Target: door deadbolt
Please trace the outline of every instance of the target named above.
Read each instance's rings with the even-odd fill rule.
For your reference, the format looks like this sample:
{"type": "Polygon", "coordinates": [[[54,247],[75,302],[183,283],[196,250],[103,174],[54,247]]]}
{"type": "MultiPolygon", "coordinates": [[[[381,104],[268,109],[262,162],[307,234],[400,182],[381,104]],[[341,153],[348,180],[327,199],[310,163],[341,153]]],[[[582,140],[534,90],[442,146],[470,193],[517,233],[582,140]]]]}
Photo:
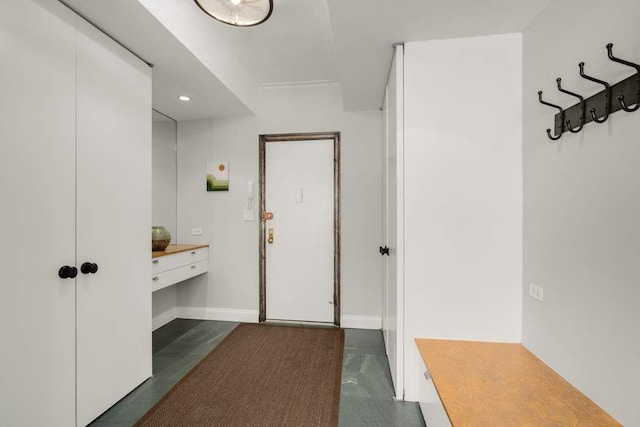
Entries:
{"type": "Polygon", "coordinates": [[[269,244],[273,244],[274,238],[274,230],[273,228],[269,228],[268,231],[268,238],[267,240],[269,244]]]}

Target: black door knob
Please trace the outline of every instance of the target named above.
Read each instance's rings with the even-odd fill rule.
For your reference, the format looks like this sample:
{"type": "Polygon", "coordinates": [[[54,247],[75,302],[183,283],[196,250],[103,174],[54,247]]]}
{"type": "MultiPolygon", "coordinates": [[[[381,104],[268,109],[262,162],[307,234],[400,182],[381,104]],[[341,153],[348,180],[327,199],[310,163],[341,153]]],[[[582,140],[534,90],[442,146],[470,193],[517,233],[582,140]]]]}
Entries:
{"type": "Polygon", "coordinates": [[[68,278],[72,279],[76,277],[78,273],[78,270],[74,267],[68,266],[64,266],[60,268],[58,272],[58,276],[63,279],[67,279],[68,278]]]}
{"type": "Polygon", "coordinates": [[[94,263],[86,262],[81,265],[81,269],[80,269],[83,274],[95,274],[98,270],[98,265],[94,263]]]}
{"type": "Polygon", "coordinates": [[[66,279],[70,277],[70,268],[72,268],[68,266],[64,266],[60,268],[58,272],[58,276],[63,279],[66,279]]]}

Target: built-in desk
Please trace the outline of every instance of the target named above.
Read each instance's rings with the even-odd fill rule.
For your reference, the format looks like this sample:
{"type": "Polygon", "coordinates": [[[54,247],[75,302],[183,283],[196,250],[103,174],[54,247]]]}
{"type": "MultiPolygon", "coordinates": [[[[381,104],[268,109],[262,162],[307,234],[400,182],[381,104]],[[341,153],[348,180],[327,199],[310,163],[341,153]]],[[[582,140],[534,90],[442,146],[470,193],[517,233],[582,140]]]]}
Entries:
{"type": "Polygon", "coordinates": [[[154,292],[167,287],[204,273],[208,272],[208,245],[197,245],[178,244],[174,245],[170,245],[163,251],[156,251],[152,252],[152,292],[154,292]]]}
{"type": "Polygon", "coordinates": [[[427,425],[484,426],[621,426],[617,421],[520,344],[424,339],[416,339],[417,346],[427,369],[425,376],[420,379],[420,400],[427,425]],[[430,424],[430,415],[435,415],[437,421],[430,424]],[[439,402],[434,402],[433,396],[439,397],[439,402]],[[436,404],[441,402],[440,414],[436,404]]]}

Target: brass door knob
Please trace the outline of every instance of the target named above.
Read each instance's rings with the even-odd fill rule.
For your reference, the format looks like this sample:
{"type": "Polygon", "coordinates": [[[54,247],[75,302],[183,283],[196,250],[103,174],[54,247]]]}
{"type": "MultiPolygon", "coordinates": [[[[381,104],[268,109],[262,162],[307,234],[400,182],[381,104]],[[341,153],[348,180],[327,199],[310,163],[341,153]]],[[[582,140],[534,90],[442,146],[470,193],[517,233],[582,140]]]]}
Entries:
{"type": "Polygon", "coordinates": [[[262,216],[264,221],[270,220],[274,218],[274,216],[272,212],[264,212],[262,216]]]}

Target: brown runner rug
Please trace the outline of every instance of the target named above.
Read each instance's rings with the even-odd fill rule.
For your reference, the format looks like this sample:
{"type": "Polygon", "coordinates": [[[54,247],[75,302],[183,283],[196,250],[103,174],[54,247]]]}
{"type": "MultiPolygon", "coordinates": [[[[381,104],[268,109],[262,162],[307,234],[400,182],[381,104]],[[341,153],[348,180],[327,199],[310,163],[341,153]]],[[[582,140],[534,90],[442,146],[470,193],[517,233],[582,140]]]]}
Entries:
{"type": "Polygon", "coordinates": [[[242,324],[237,327],[134,425],[141,426],[337,426],[344,338],[344,331],[340,329],[318,328],[256,324],[242,324]]]}

